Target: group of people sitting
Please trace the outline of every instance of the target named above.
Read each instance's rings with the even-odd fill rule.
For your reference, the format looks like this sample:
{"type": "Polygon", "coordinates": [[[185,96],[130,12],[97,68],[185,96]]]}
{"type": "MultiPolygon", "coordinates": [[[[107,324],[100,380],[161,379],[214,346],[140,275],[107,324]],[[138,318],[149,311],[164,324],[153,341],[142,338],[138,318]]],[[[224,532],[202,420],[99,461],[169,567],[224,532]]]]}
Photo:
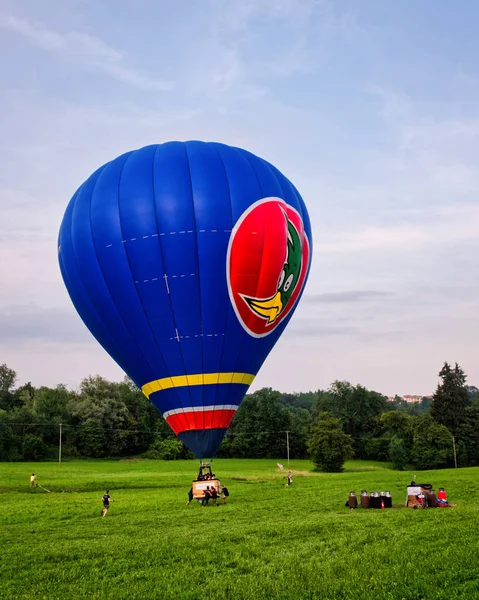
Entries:
{"type": "Polygon", "coordinates": [[[213,474],[205,473],[204,475],[200,472],[197,478],[197,481],[210,480],[214,480],[215,478],[215,474],[213,474]]]}

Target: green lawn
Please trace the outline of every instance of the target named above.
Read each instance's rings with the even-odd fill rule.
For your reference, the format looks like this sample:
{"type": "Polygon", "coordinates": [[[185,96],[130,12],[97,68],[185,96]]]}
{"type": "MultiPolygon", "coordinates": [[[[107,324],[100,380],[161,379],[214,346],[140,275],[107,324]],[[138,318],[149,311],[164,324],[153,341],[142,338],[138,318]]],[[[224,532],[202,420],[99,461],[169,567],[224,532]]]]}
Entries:
{"type": "Polygon", "coordinates": [[[187,492],[197,469],[197,461],[75,461],[59,465],[52,463],[0,463],[0,598],[95,599],[201,599],[214,600],[257,599],[430,599],[479,598],[479,468],[417,473],[417,481],[445,487],[456,508],[421,510],[404,509],[406,486],[412,474],[392,471],[387,464],[356,461],[347,463],[343,474],[315,474],[309,461],[291,461],[294,479],[292,488],[284,487],[285,475],[280,473],[274,460],[217,460],[213,461],[215,471],[231,492],[227,505],[202,507],[196,502],[186,507],[187,492]],[[363,489],[392,491],[394,510],[348,510],[344,505],[349,491],[363,489]],[[101,497],[107,487],[114,501],[106,519],[100,519],[101,497]],[[39,483],[53,493],[28,489],[30,473],[36,472],[39,483]]]}

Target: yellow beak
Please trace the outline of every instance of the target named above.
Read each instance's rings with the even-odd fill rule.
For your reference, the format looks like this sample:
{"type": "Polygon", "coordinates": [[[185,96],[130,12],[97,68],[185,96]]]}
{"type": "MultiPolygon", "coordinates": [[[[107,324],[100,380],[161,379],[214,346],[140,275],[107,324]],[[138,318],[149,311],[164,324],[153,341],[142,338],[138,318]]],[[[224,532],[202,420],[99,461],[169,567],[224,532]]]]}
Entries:
{"type": "Polygon", "coordinates": [[[283,308],[281,299],[281,295],[279,291],[278,291],[275,296],[269,299],[261,301],[259,300],[248,299],[248,303],[253,310],[260,316],[268,318],[268,323],[272,323],[277,317],[283,308]]]}

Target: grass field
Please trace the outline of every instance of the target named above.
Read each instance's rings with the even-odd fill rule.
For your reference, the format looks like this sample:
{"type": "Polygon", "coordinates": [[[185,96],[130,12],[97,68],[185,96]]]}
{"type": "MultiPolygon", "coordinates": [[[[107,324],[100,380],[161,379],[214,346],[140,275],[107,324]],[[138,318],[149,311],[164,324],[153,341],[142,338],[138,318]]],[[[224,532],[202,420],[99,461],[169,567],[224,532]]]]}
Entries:
{"type": "Polygon", "coordinates": [[[343,474],[315,474],[309,461],[291,461],[294,479],[291,489],[282,485],[286,479],[273,460],[235,460],[215,459],[214,470],[232,493],[226,505],[202,507],[196,502],[186,507],[187,493],[197,469],[197,461],[82,461],[63,463],[0,463],[0,599],[40,599],[183,599],[187,600],[286,599],[370,599],[382,600],[479,598],[479,468],[417,473],[417,481],[445,487],[450,501],[458,505],[448,509],[413,510],[404,508],[406,489],[412,474],[392,471],[386,463],[348,462],[343,474]],[[344,506],[349,490],[391,490],[395,508],[388,510],[349,510],[344,506]],[[100,519],[102,493],[108,488],[114,501],[106,519],[100,519]],[[28,488],[30,473],[37,473],[39,483],[52,492],[28,488]]]}

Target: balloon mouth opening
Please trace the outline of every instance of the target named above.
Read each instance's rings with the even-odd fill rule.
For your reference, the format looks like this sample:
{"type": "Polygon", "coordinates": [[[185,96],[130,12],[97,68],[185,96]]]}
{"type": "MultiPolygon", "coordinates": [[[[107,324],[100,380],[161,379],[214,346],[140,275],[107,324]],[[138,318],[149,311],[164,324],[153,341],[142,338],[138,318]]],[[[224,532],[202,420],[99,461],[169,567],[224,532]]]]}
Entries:
{"type": "Polygon", "coordinates": [[[217,429],[197,430],[190,430],[179,433],[178,437],[189,450],[191,450],[200,461],[204,461],[213,460],[227,431],[227,428],[215,428],[217,429]]]}

